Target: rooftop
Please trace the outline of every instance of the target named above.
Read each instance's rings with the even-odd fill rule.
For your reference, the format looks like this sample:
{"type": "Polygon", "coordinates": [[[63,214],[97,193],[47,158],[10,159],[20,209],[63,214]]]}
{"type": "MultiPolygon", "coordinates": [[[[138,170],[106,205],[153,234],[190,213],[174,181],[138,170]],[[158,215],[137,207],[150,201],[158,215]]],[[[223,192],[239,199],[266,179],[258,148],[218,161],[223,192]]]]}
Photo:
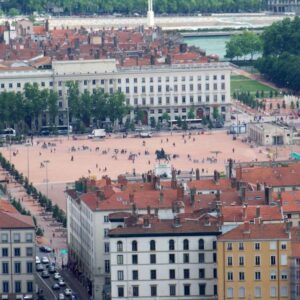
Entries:
{"type": "Polygon", "coordinates": [[[15,213],[0,211],[0,229],[31,229],[35,228],[32,217],[30,216],[25,216],[18,213],[15,213]]]}

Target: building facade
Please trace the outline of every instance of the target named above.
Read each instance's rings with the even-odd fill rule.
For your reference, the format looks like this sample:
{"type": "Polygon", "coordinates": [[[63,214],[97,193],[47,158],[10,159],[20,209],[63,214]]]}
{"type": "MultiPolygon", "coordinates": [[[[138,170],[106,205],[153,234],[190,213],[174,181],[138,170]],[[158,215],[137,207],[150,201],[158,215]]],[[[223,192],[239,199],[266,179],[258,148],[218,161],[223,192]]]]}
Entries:
{"type": "Polygon", "coordinates": [[[285,224],[252,224],[246,223],[222,235],[218,240],[218,300],[233,299],[261,299],[265,300],[278,299],[290,299],[290,273],[289,258],[291,255],[291,234],[290,229],[287,230],[285,224]]]}
{"type": "Polygon", "coordinates": [[[34,295],[36,290],[34,277],[35,267],[35,228],[31,217],[24,216],[17,213],[9,213],[0,211],[0,291],[0,295],[1,299],[23,299],[23,296],[28,295],[34,295]]]}
{"type": "Polygon", "coordinates": [[[300,13],[300,1],[298,0],[268,0],[268,7],[272,12],[279,13],[291,12],[300,13]]]}
{"type": "MultiPolygon", "coordinates": [[[[140,108],[145,114],[144,124],[150,124],[150,117],[160,120],[164,113],[168,113],[173,120],[177,117],[186,118],[192,108],[197,119],[207,115],[211,116],[215,107],[226,121],[230,119],[230,64],[219,62],[164,65],[153,65],[126,67],[118,65],[116,59],[102,59],[98,60],[62,61],[53,61],[51,65],[47,66],[48,70],[40,70],[32,68],[21,68],[23,71],[17,70],[20,66],[17,62],[11,69],[0,71],[0,93],[4,91],[23,91],[25,83],[37,83],[40,87],[57,91],[60,98],[59,103],[60,112],[58,119],[59,125],[67,124],[66,118],[68,89],[66,85],[67,81],[77,81],[81,92],[87,91],[91,92],[100,88],[109,93],[120,91],[124,93],[126,98],[126,103],[135,109],[140,108]]],[[[42,121],[45,127],[48,121],[46,113],[42,121]]],[[[133,118],[134,111],[131,112],[133,118]]]]}
{"type": "Polygon", "coordinates": [[[112,299],[164,299],[217,299],[217,287],[216,238],[220,233],[218,227],[207,220],[182,221],[178,218],[171,220],[151,220],[145,215],[144,223],[111,230],[109,234],[110,239],[111,275],[112,299]]]}

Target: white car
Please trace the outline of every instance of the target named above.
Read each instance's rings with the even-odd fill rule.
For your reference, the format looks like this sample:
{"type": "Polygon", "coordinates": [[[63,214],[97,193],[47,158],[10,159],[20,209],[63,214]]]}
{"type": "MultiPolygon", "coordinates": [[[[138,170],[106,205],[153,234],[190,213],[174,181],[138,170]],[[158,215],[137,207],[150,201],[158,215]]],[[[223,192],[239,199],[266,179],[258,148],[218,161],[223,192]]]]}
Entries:
{"type": "Polygon", "coordinates": [[[54,279],[57,280],[61,279],[61,275],[57,272],[54,274],[54,279]]]}
{"type": "Polygon", "coordinates": [[[40,264],[41,262],[40,258],[37,256],[36,255],[36,260],[35,258],[36,264],[40,264]]]}
{"type": "Polygon", "coordinates": [[[43,258],[42,256],[42,263],[45,264],[49,264],[49,262],[50,262],[48,258],[44,256],[43,258]]]}
{"type": "Polygon", "coordinates": [[[65,298],[64,294],[63,293],[59,293],[58,298],[58,300],[64,300],[65,298]]]}
{"type": "Polygon", "coordinates": [[[60,278],[58,284],[61,286],[65,286],[66,285],[65,281],[61,278],[61,280],[60,278]]]}
{"type": "Polygon", "coordinates": [[[72,290],[70,288],[66,288],[64,291],[64,294],[67,296],[71,296],[72,294],[72,290]]]}

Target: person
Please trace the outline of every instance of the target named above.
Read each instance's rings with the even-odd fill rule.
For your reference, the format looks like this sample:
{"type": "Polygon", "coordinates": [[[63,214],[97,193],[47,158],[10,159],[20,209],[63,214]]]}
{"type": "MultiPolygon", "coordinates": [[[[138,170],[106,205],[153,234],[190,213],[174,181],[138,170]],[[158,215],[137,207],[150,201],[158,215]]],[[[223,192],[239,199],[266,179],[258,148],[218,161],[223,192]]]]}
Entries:
{"type": "Polygon", "coordinates": [[[71,161],[74,161],[74,158],[72,154],[71,159],[71,161]]]}

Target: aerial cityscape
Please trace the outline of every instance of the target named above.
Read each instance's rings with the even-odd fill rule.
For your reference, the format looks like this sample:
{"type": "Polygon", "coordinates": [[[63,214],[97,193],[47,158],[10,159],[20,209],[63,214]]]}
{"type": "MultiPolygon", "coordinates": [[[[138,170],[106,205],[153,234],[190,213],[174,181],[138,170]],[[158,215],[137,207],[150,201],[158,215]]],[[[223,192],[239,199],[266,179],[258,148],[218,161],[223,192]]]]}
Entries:
{"type": "Polygon", "coordinates": [[[294,0],[92,0],[0,0],[0,299],[17,300],[136,300],[241,300],[300,300],[300,17],[300,0],[294,0]]]}

